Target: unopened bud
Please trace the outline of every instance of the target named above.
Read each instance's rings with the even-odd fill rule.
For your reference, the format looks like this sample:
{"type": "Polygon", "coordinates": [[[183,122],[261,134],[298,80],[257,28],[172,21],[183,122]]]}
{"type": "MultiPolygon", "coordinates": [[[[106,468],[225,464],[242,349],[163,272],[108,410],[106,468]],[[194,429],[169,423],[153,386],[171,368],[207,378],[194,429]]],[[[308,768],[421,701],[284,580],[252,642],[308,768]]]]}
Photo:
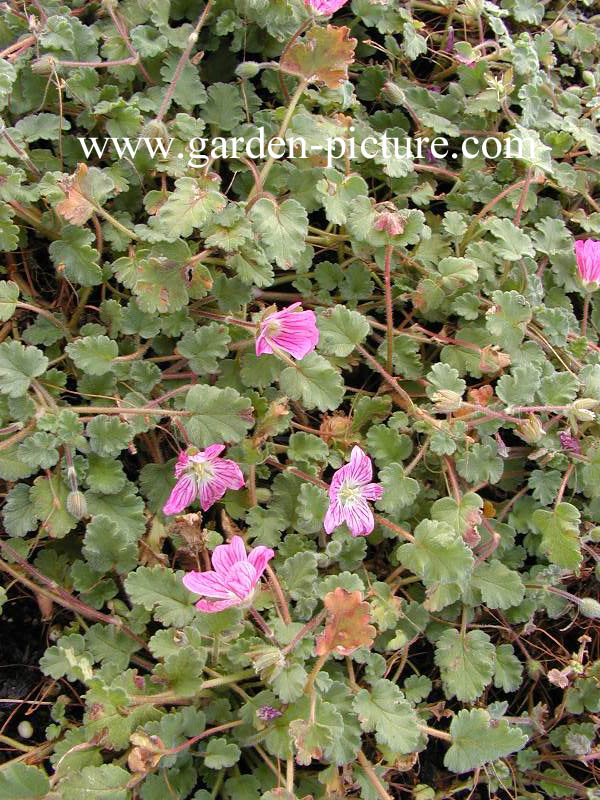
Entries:
{"type": "Polygon", "coordinates": [[[590,597],[580,599],[579,604],[579,609],[584,616],[589,618],[596,619],[600,618],[600,603],[591,597],[590,597]]]}
{"type": "Polygon", "coordinates": [[[164,140],[168,143],[169,137],[167,127],[163,122],[155,119],[152,119],[146,123],[142,129],[141,137],[144,137],[159,140],[164,140]]]}
{"type": "Polygon", "coordinates": [[[536,444],[542,437],[545,433],[544,429],[539,419],[533,415],[529,415],[528,419],[524,420],[517,428],[515,432],[529,444],[536,444]]]}
{"type": "Polygon", "coordinates": [[[396,105],[403,105],[406,99],[404,91],[396,84],[390,81],[386,81],[382,88],[382,93],[387,100],[396,105]]]}
{"type": "Polygon", "coordinates": [[[88,515],[87,503],[84,495],[79,491],[71,491],[67,497],[66,504],[67,511],[74,517],[79,520],[88,515]]]}
{"type": "Polygon", "coordinates": [[[534,679],[540,676],[543,672],[543,668],[541,663],[537,660],[533,659],[529,659],[527,662],[527,671],[530,678],[534,679]]]}
{"type": "Polygon", "coordinates": [[[256,76],[260,70],[260,64],[254,61],[246,61],[238,65],[235,71],[236,76],[242,79],[247,79],[252,78],[256,76]]]}
{"type": "Polygon", "coordinates": [[[431,398],[438,410],[445,412],[450,412],[458,410],[461,407],[462,401],[461,395],[452,390],[441,390],[434,393],[431,398]]]}

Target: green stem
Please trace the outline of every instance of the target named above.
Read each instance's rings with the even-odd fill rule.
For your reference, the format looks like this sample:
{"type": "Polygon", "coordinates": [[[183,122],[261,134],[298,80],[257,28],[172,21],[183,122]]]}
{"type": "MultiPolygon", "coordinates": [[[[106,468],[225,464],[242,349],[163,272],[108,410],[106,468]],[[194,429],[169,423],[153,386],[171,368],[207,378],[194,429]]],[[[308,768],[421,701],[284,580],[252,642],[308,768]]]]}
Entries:
{"type": "Polygon", "coordinates": [[[386,367],[391,376],[393,372],[393,338],[394,334],[391,277],[391,265],[393,250],[393,244],[387,244],[385,251],[385,261],[384,270],[385,292],[386,320],[387,330],[386,335],[387,357],[386,367]]]}
{"type": "MultiPolygon", "coordinates": [[[[287,130],[293,115],[295,109],[301,97],[310,82],[304,78],[298,85],[291,99],[280,127],[277,137],[283,138],[287,130]]],[[[260,172],[260,185],[264,187],[269,173],[276,159],[274,156],[270,156],[260,172]]],[[[256,183],[248,198],[249,201],[256,191],[256,183]]]]}

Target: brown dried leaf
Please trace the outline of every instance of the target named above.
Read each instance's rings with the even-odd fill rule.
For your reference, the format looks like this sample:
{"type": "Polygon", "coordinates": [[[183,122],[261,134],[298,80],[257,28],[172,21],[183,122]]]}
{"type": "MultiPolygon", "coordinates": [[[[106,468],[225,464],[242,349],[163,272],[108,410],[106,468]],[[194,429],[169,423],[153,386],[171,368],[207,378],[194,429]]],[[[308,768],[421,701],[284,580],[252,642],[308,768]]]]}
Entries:
{"type": "Polygon", "coordinates": [[[329,25],[325,28],[317,25],[308,31],[304,37],[289,48],[280,61],[280,70],[304,79],[310,82],[320,82],[332,89],[339,88],[348,77],[348,67],[354,60],[354,51],[357,43],[356,39],[348,37],[349,31],[347,27],[338,27],[329,25]]]}
{"type": "Polygon", "coordinates": [[[88,168],[84,163],[80,163],[73,175],[60,182],[59,184],[67,196],[57,204],[56,209],[57,213],[67,221],[73,224],[77,224],[81,225],[88,221],[93,212],[94,208],[85,196],[84,183],[88,172],[88,168]]]}
{"type": "Polygon", "coordinates": [[[346,655],[363,646],[370,646],[373,642],[377,630],[370,623],[370,608],[368,604],[362,601],[362,596],[359,591],[349,592],[338,586],[334,591],[328,593],[323,600],[328,613],[327,623],[322,634],[317,638],[315,652],[320,656],[333,652],[346,655]]]}

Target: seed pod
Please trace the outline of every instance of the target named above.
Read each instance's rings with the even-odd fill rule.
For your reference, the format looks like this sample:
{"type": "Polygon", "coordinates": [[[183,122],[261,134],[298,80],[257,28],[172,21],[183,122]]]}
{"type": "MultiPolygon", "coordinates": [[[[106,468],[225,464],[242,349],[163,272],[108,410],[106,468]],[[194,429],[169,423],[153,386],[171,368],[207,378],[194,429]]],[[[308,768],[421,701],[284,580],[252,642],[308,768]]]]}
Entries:
{"type": "Polygon", "coordinates": [[[83,494],[79,491],[71,491],[67,497],[66,503],[66,507],[69,513],[77,519],[79,520],[88,515],[87,503],[83,494]]]}
{"type": "Polygon", "coordinates": [[[390,81],[383,83],[382,92],[385,98],[397,105],[403,105],[405,102],[405,95],[402,89],[394,83],[390,81]]]}

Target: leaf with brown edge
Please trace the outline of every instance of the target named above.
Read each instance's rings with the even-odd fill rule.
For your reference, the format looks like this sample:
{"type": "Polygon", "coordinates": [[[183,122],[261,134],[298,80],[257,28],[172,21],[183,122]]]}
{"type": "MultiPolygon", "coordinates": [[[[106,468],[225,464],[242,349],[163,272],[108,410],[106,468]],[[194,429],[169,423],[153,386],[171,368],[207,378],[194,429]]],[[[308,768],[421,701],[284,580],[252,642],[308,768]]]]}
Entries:
{"type": "Polygon", "coordinates": [[[356,39],[348,37],[349,28],[329,25],[325,28],[316,26],[309,30],[303,38],[290,47],[281,60],[280,65],[281,70],[289,74],[295,75],[309,82],[322,82],[329,88],[334,89],[339,88],[348,77],[348,67],[354,60],[354,51],[357,43],[356,39]]]}
{"type": "Polygon", "coordinates": [[[94,207],[85,196],[83,186],[88,170],[87,165],[80,163],[72,176],[67,176],[67,178],[60,182],[60,186],[66,194],[66,197],[57,204],[56,209],[57,213],[67,221],[73,224],[77,224],[81,225],[88,221],[93,212],[94,207]]]}
{"type": "Polygon", "coordinates": [[[315,650],[316,654],[320,656],[333,652],[347,656],[360,647],[372,645],[377,630],[370,623],[370,608],[368,604],[362,601],[362,596],[359,591],[349,592],[338,586],[334,591],[328,593],[324,599],[324,604],[328,612],[328,619],[323,633],[317,638],[315,650]]]}

